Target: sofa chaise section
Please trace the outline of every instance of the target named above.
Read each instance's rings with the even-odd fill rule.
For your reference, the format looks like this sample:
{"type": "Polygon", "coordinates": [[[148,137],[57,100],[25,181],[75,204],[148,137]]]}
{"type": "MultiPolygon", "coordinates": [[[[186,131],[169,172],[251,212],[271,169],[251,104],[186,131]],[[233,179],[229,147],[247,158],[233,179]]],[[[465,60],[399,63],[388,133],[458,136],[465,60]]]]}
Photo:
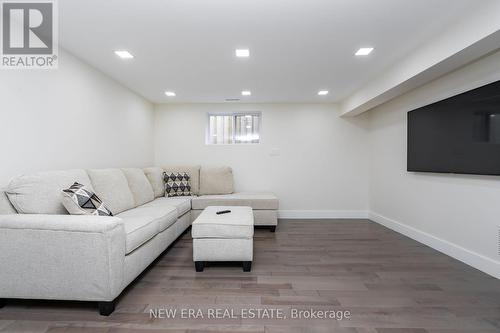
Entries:
{"type": "Polygon", "coordinates": [[[199,177],[195,177],[199,180],[199,195],[192,198],[192,220],[196,219],[207,206],[248,206],[252,208],[254,217],[254,222],[256,226],[268,226],[274,232],[278,223],[278,216],[279,200],[274,194],[265,192],[234,192],[234,178],[232,168],[225,166],[220,167],[201,167],[199,177]]]}
{"type": "Polygon", "coordinates": [[[211,195],[204,195],[192,198],[192,218],[195,219],[203,210],[209,206],[247,206],[253,208],[254,220],[256,226],[270,226],[273,231],[277,225],[277,213],[279,206],[279,200],[274,194],[270,193],[246,192],[240,192],[238,193],[211,195]]]}

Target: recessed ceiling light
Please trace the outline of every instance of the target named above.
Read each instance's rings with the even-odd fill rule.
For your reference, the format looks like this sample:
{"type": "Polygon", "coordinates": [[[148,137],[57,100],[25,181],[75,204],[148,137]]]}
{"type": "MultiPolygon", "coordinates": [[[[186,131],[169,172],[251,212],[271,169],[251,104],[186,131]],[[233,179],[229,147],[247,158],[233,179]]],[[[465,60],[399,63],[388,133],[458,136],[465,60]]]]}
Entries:
{"type": "Polygon", "coordinates": [[[323,96],[328,94],[330,92],[327,90],[322,90],[318,92],[318,95],[323,96]]]}
{"type": "Polygon", "coordinates": [[[165,94],[166,96],[170,97],[174,97],[176,96],[175,92],[170,91],[166,91],[165,94]]]}
{"type": "Polygon", "coordinates": [[[131,59],[135,57],[132,54],[125,50],[117,50],[113,52],[118,56],[123,59],[131,59]]]}
{"type": "Polygon", "coordinates": [[[365,47],[367,48],[361,48],[354,54],[357,56],[364,56],[368,55],[372,52],[374,48],[370,47],[365,47]]]}
{"type": "Polygon", "coordinates": [[[236,49],[235,52],[236,56],[239,57],[249,57],[250,54],[249,49],[236,49]]]}
{"type": "Polygon", "coordinates": [[[244,96],[250,96],[251,95],[251,91],[243,91],[240,93],[244,96]]]}

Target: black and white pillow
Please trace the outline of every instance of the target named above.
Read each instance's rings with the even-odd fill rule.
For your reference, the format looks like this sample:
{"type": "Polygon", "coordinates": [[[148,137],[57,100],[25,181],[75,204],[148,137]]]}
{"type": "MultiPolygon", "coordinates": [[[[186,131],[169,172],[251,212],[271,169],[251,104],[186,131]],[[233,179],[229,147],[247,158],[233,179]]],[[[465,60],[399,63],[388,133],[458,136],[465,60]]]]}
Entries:
{"type": "Polygon", "coordinates": [[[165,194],[167,197],[184,196],[191,196],[191,190],[190,177],[188,173],[184,172],[164,172],[165,190],[165,194]]]}
{"type": "Polygon", "coordinates": [[[76,182],[71,187],[62,191],[63,195],[62,203],[71,215],[88,215],[109,216],[113,216],[112,212],[106,207],[98,196],[93,192],[85,188],[85,186],[76,182]]]}

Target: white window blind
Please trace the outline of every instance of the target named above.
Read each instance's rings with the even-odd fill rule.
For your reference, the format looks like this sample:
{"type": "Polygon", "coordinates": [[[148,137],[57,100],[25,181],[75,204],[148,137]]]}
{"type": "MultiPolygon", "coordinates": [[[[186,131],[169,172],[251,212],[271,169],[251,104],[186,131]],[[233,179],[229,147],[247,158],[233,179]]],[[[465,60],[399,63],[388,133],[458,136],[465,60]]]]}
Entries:
{"type": "Polygon", "coordinates": [[[254,113],[239,113],[209,114],[209,118],[207,144],[252,144],[259,143],[260,141],[261,114],[256,112],[254,113]]]}

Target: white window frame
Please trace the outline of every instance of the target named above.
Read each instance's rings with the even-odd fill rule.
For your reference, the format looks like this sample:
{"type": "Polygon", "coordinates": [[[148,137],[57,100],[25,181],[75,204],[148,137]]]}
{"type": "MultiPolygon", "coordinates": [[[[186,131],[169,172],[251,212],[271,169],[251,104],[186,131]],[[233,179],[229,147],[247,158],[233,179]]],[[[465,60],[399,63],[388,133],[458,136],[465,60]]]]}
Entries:
{"type": "Polygon", "coordinates": [[[214,146],[230,146],[251,145],[257,145],[261,144],[262,140],[262,111],[253,111],[243,112],[239,112],[211,112],[207,113],[206,122],[205,145],[214,146]],[[258,116],[260,121],[259,130],[259,142],[255,143],[250,142],[246,143],[235,143],[236,116],[244,116],[247,115],[258,116]],[[214,143],[210,143],[210,116],[231,116],[233,124],[233,134],[232,132],[233,138],[233,143],[219,144],[214,143]]]}

